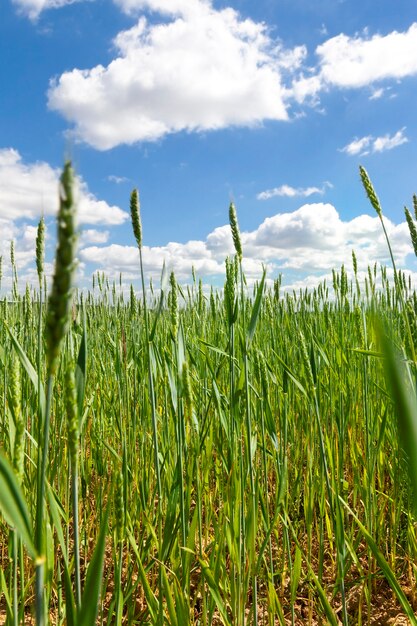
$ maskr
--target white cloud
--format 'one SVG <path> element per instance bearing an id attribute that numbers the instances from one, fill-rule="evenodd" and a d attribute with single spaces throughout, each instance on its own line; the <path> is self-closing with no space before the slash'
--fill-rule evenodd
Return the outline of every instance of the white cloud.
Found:
<path id="1" fill-rule="evenodd" d="M 122 177 L 114 175 L 109 175 L 108 178 L 109 181 L 118 184 L 120 184 L 128 182 L 130 180 L 126 177 Z"/>
<path id="2" fill-rule="evenodd" d="M 333 37 L 317 47 L 316 52 L 319 58 L 320 75 L 324 83 L 341 87 L 357 88 L 365 86 L 377 81 L 388 79 L 398 79 L 417 74 L 417 23 L 413 23 L 407 31 L 403 32 L 394 31 L 384 36 L 379 34 L 368 37 L 366 32 L 361 36 L 350 37 L 344 34 Z"/>
<path id="3" fill-rule="evenodd" d="M 385 240 L 378 217 L 364 214 L 347 221 L 342 220 L 335 207 L 327 203 L 304 204 L 294 212 L 278 214 L 264 220 L 255 231 L 241 233 L 244 256 L 245 270 L 251 279 L 260 278 L 263 263 L 267 266 L 269 279 L 282 270 L 285 279 L 286 272 L 328 272 L 344 264 L 350 267 L 352 250 L 355 250 L 360 271 L 365 271 L 369 264 L 390 262 Z M 190 280 L 193 265 L 199 275 L 211 282 L 223 276 L 225 256 L 235 254 L 229 225 L 224 225 L 213 230 L 204 241 L 190 241 L 186 243 L 171 242 L 164 246 L 143 248 L 143 257 L 146 276 L 158 279 L 164 262 L 175 271 L 179 280 L 184 281 Z M 80 257 L 84 262 L 92 264 L 112 276 L 116 276 L 120 272 L 131 277 L 139 277 L 139 260 L 136 246 L 113 245 L 107 246 L 90 246 L 81 250 Z M 403 268 L 407 257 L 412 251 L 406 222 L 396 225 L 386 218 L 385 223 L 397 263 Z"/>
<path id="4" fill-rule="evenodd" d="M 164 260 L 168 268 L 175 269 L 178 280 L 187 280 L 191 275 L 192 267 L 194 267 L 197 273 L 202 276 L 211 276 L 222 274 L 223 270 L 222 262 L 218 261 L 209 254 L 203 242 L 191 242 L 184 244 L 170 243 L 162 247 L 143 247 L 142 252 L 144 270 L 148 276 L 152 275 L 159 277 Z M 109 246 L 102 247 L 94 246 L 84 248 L 80 253 L 81 260 L 100 266 L 108 273 L 112 275 L 119 272 L 138 273 L 139 269 L 139 259 L 137 246 L 125 246 L 114 244 Z"/>
<path id="5" fill-rule="evenodd" d="M 339 150 L 352 156 L 360 154 L 363 155 L 390 150 L 403 144 L 409 142 L 408 138 L 404 134 L 405 126 L 393 135 L 386 134 L 386 135 L 374 138 L 373 136 L 369 135 L 359 139 L 356 138 L 344 147 Z"/>
<path id="6" fill-rule="evenodd" d="M 209 5 L 209 3 L 201 0 L 114 0 L 115 4 L 119 6 L 124 12 L 129 14 L 139 12 L 146 9 L 163 14 L 174 16 L 186 16 L 200 11 L 201 5 Z"/>
<path id="7" fill-rule="evenodd" d="M 219 129 L 235 125 L 252 126 L 266 120 L 287 120 L 288 92 L 283 83 L 283 76 L 301 66 L 306 54 L 304 45 L 286 51 L 278 41 L 270 39 L 266 25 L 249 19 L 242 19 L 236 11 L 230 8 L 219 10 L 200 0 L 176 0 L 172 3 L 167 0 L 119 0 L 119 5 L 126 10 L 152 8 L 170 16 L 170 22 L 151 23 L 142 15 L 135 26 L 118 34 L 114 41 L 117 56 L 107 67 L 99 65 L 91 69 L 75 69 L 63 74 L 51 83 L 48 96 L 49 109 L 58 111 L 73 124 L 75 137 L 101 150 L 109 149 L 117 145 L 156 140 L 167 134 L 182 131 L 202 131 Z"/>
<path id="8" fill-rule="evenodd" d="M 300 188 L 295 188 L 286 184 L 284 184 L 279 187 L 268 190 L 262 192 L 257 195 L 257 199 L 262 200 L 266 200 L 276 196 L 285 197 L 308 197 L 312 195 L 317 194 L 323 195 L 325 192 L 327 187 L 333 187 L 329 182 L 325 182 L 321 188 L 312 186 L 313 187 Z"/>
<path id="9" fill-rule="evenodd" d="M 0 214 L 2 218 L 10 220 L 22 219 L 37 220 L 42 213 L 46 216 L 56 214 L 58 207 L 58 184 L 60 172 L 44 162 L 24 163 L 18 151 L 12 148 L 2 148 L 0 152 Z M 120 225 L 128 219 L 128 214 L 116 206 L 110 206 L 104 200 L 99 200 L 89 191 L 86 183 L 78 178 L 78 196 L 79 200 L 78 223 L 83 224 Z"/>
<path id="10" fill-rule="evenodd" d="M 102 244 L 107 243 L 109 239 L 110 233 L 109 231 L 101 231 L 94 229 L 84 229 L 81 234 L 80 245 L 95 244 Z"/>
<path id="11" fill-rule="evenodd" d="M 383 95 L 385 93 L 385 89 L 381 87 L 380 88 L 374 89 L 373 89 L 369 99 L 372 100 L 380 99 Z"/>
<path id="12" fill-rule="evenodd" d="M 233 8 L 215 9 L 211 0 L 112 0 L 121 10 L 132 16 L 140 15 L 136 25 L 118 34 L 114 40 L 115 58 L 108 66 L 98 65 L 89 69 L 73 69 L 51 81 L 48 98 L 49 108 L 60 112 L 73 126 L 72 136 L 101 150 L 109 149 L 117 145 L 156 140 L 168 134 L 183 131 L 194 132 L 219 129 L 235 125 L 252 126 L 267 120 L 288 120 L 291 102 L 309 103 L 317 108 L 321 92 L 334 88 L 360 88 L 389 80 L 397 80 L 417 74 L 417 21 L 404 31 L 370 35 L 368 29 L 351 37 L 343 33 L 328 39 L 315 49 L 316 63 L 306 66 L 307 50 L 305 44 L 286 50 L 280 41 L 271 37 L 268 25 L 243 18 Z M 20 10 L 33 19 L 37 18 L 42 10 L 60 7 L 79 0 L 12 0 Z M 161 23 L 149 22 L 142 13 L 150 11 L 161 15 Z M 369 99 L 381 98 L 386 88 L 377 85 Z"/>
<path id="13" fill-rule="evenodd" d="M 252 235 L 251 242 L 255 247 L 263 248 L 263 254 L 269 256 L 273 250 L 279 250 L 280 256 L 283 251 L 297 249 L 320 250 L 324 249 L 333 250 L 339 247 L 343 240 L 343 231 L 337 211 L 331 204 L 316 203 L 304 205 L 294 212 L 279 214 L 266 219 Z"/>
<path id="14" fill-rule="evenodd" d="M 292 213 L 279 214 L 265 220 L 255 232 L 251 233 L 247 240 L 249 253 L 268 260 L 278 259 L 281 267 L 285 269 L 296 269 L 301 271 L 326 270 L 339 267 L 343 263 L 349 263 L 352 249 L 354 249 L 358 259 L 359 267 L 366 268 L 368 264 L 377 261 L 385 263 L 389 260 L 387 248 L 378 218 L 364 215 L 345 222 L 340 217 L 336 209 L 330 204 L 317 203 L 304 205 Z M 406 224 L 394 225 L 390 220 L 385 219 L 386 228 L 392 242 L 395 240 L 395 253 L 398 264 L 404 264 L 406 256 L 411 252 L 411 248 Z"/>
<path id="15" fill-rule="evenodd" d="M 294 98 L 299 104 L 308 101 L 314 106 L 319 105 L 319 96 L 322 91 L 329 91 L 332 87 L 347 88 L 362 88 L 382 81 L 395 80 L 417 75 L 417 23 L 413 23 L 407 31 L 401 32 L 393 31 L 385 35 L 376 34 L 370 37 L 366 28 L 361 35 L 349 36 L 342 33 L 329 39 L 317 47 L 315 51 L 318 61 L 315 67 L 303 68 L 299 75 L 293 77 L 292 84 L 287 93 L 288 99 Z M 376 86 L 369 99 L 376 99 L 382 96 L 386 89 Z"/>
<path id="16" fill-rule="evenodd" d="M 20 12 L 28 17 L 32 20 L 36 21 L 42 11 L 49 9 L 61 8 L 62 7 L 73 3 L 80 0 L 12 0 L 17 7 Z"/>
<path id="17" fill-rule="evenodd" d="M 356 138 L 344 147 L 339 150 L 342 152 L 344 152 L 352 156 L 359 154 L 363 155 L 368 153 L 367 150 L 372 141 L 372 136 L 371 135 L 360 138 Z"/>
<path id="18" fill-rule="evenodd" d="M 324 88 L 322 77 L 318 74 L 314 74 L 306 77 L 302 74 L 302 75 L 293 80 L 291 88 L 288 91 L 288 98 L 294 98 L 296 102 L 301 104 L 309 100 L 313 106 L 317 106 L 319 103 L 319 94 Z"/>
<path id="19" fill-rule="evenodd" d="M 392 136 L 386 135 L 385 136 L 376 138 L 373 143 L 373 152 L 381 152 L 392 149 L 403 144 L 409 142 L 408 138 L 404 134 L 405 127 L 395 133 L 396 134 Z"/>

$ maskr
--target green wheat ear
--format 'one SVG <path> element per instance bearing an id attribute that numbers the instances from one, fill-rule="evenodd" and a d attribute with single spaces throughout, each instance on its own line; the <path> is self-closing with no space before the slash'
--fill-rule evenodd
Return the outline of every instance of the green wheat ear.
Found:
<path id="1" fill-rule="evenodd" d="M 74 173 L 70 162 L 66 162 L 60 181 L 60 204 L 57 221 L 58 225 L 57 240 L 58 240 L 55 261 L 55 267 L 51 294 L 49 298 L 45 332 L 47 348 L 46 352 L 49 374 L 54 376 L 57 366 L 61 343 L 66 333 L 69 321 L 73 290 L 72 286 L 75 267 L 76 235 L 75 224 L 76 205 L 74 199 Z"/>
<path id="2" fill-rule="evenodd" d="M 417 229 L 410 212 L 406 206 L 405 209 L 405 215 L 408 226 L 413 247 L 416 257 L 417 255 Z"/>
<path id="3" fill-rule="evenodd" d="M 236 210 L 235 206 L 232 202 L 229 207 L 229 221 L 231 229 L 233 241 L 237 257 L 241 262 L 242 258 L 242 247 L 241 243 L 240 232 L 238 224 Z"/>
<path id="4" fill-rule="evenodd" d="M 14 455 L 13 463 L 18 481 L 22 485 L 24 474 L 24 447 L 25 425 L 24 418 L 22 413 L 21 398 L 21 387 L 20 366 L 17 358 L 15 355 L 12 360 L 10 378 L 10 397 L 15 423 L 15 428 Z"/>
<path id="5" fill-rule="evenodd" d="M 192 417 L 193 405 L 193 401 L 191 385 L 188 363 L 186 361 L 183 363 L 182 374 L 182 381 L 184 402 L 185 408 L 185 412 L 188 418 Z"/>
<path id="6" fill-rule="evenodd" d="M 137 189 L 134 189 L 131 194 L 130 199 L 130 208 L 132 224 L 134 235 L 136 239 L 139 250 L 142 246 L 142 229 L 140 212 L 140 208 L 139 197 Z"/>
<path id="7" fill-rule="evenodd" d="M 37 231 L 36 242 L 36 264 L 39 281 L 40 285 L 42 282 L 42 278 L 44 271 L 44 265 L 45 243 L 45 223 L 43 215 L 39 222 Z"/>
<path id="8" fill-rule="evenodd" d="M 360 166 L 359 168 L 361 180 L 370 202 L 380 218 L 382 217 L 382 211 L 380 203 L 368 174 L 364 167 Z"/>
<path id="9" fill-rule="evenodd" d="M 121 544 L 125 535 L 126 525 L 125 506 L 124 502 L 123 487 L 123 474 L 121 470 L 116 470 L 116 480 L 114 496 L 115 522 L 116 520 L 116 539 L 118 544 Z"/>
<path id="10" fill-rule="evenodd" d="M 170 283 L 171 289 L 169 306 L 170 304 L 170 312 L 172 324 L 172 328 L 174 339 L 177 335 L 179 322 L 178 292 L 178 288 L 174 272 L 171 272 L 170 277 Z"/>
<path id="11" fill-rule="evenodd" d="M 352 250 L 352 260 L 354 272 L 355 277 L 357 277 L 357 269 L 358 271 L 357 262 L 357 258 L 355 254 L 354 250 Z"/>
<path id="12" fill-rule="evenodd" d="M 71 461 L 71 467 L 76 469 L 79 449 L 79 424 L 77 404 L 77 397 L 75 377 L 73 369 L 69 366 L 66 371 L 65 386 L 65 401 L 67 417 L 68 448 Z"/>

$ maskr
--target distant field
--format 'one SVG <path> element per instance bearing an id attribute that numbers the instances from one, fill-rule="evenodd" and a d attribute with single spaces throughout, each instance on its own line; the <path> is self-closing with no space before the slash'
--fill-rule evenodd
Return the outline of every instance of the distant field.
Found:
<path id="1" fill-rule="evenodd" d="M 413 443 L 407 411 L 415 414 L 417 296 L 401 272 L 390 285 L 385 268 L 371 267 L 364 285 L 348 278 L 345 267 L 334 271 L 332 284 L 322 284 L 311 292 L 283 293 L 279 279 L 267 287 L 264 275 L 250 291 L 241 270 L 238 227 L 232 208 L 230 216 L 237 256 L 227 260 L 225 290 L 205 294 L 197 276 L 181 288 L 172 274 L 162 279 L 162 292 L 143 299 L 136 284 L 127 297 L 118 284 L 99 274 L 91 291 L 63 304 L 72 261 L 62 253 L 59 301 L 40 306 L 40 290 L 30 289 L 22 296 L 16 283 L 14 302 L 0 302 L 0 366 L 1 432 L 0 503 L 5 517 L 0 523 L 1 593 L 0 623 L 29 625 L 37 601 L 37 624 L 195 624 L 403 624 L 416 622 L 417 527 L 408 469 L 413 467 Z M 141 224 L 137 221 L 135 235 L 141 250 Z M 50 316 L 55 305 L 60 315 Z"/>

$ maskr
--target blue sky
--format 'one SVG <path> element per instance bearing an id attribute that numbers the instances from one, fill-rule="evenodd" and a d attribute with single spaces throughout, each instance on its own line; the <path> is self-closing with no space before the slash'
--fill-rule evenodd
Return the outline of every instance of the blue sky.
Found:
<path id="1" fill-rule="evenodd" d="M 48 272 L 54 252 L 54 216 L 57 206 L 57 179 L 64 157 L 71 156 L 80 178 L 79 283 L 89 285 L 93 271 L 104 270 L 112 279 L 122 272 L 126 282 L 137 279 L 137 256 L 128 213 L 130 190 L 138 186 L 141 199 L 146 275 L 157 281 L 164 260 L 182 282 L 190 282 L 192 265 L 206 284 L 222 285 L 225 256 L 234 252 L 227 223 L 229 200 L 236 203 L 243 241 L 246 273 L 249 280 L 258 278 L 265 263 L 271 280 L 281 273 L 288 288 L 313 285 L 343 263 L 351 267 L 351 249 L 355 249 L 362 273 L 369 263 L 389 261 L 380 226 L 360 187 L 358 165 L 365 165 L 380 196 L 398 264 L 414 273 L 416 268 L 402 209 L 417 191 L 417 4 L 416 0 L 379 0 L 377 13 L 374 0 L 279 0 L 77 0 L 2 0 L 0 11 L 0 250 L 4 265 L 3 290 L 10 288 L 9 240 L 15 241 L 21 285 L 37 283 L 33 262 L 36 225 L 43 211 L 48 225 Z"/>

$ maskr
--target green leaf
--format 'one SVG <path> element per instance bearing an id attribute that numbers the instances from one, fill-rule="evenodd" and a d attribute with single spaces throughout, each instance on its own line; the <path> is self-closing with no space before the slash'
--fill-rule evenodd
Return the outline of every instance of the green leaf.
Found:
<path id="1" fill-rule="evenodd" d="M 301 563 L 302 561 L 301 556 L 301 552 L 300 548 L 296 545 L 295 551 L 295 555 L 293 567 L 293 571 L 291 579 L 291 604 L 294 604 L 296 598 L 296 594 L 300 579 L 301 573 Z"/>
<path id="2" fill-rule="evenodd" d="M 309 561 L 304 554 L 299 543 L 294 529 L 288 516 L 286 514 L 285 519 L 281 515 L 280 517 L 290 530 L 297 548 L 300 552 L 300 557 L 304 557 L 306 563 L 308 568 L 310 577 L 315 586 L 320 599 L 321 604 L 330 626 L 339 626 L 340 623 L 332 607 L 331 606 L 326 594 Z M 294 571 L 297 565 L 295 562 L 294 567 Z"/>
<path id="3" fill-rule="evenodd" d="M 230 359 L 230 354 L 222 350 L 211 344 L 200 338 L 197 340 L 202 344 L 207 347 L 211 350 L 228 359 Z M 232 357 L 232 360 L 236 363 L 238 362 L 237 361 L 236 357 Z"/>
<path id="4" fill-rule="evenodd" d="M 62 507 L 60 503 L 58 504 L 56 495 L 54 491 L 51 486 L 47 482 L 47 496 L 49 507 L 49 511 L 51 516 L 52 522 L 54 526 L 64 559 L 67 560 L 67 548 L 65 542 L 64 535 L 60 518 L 64 516 L 64 520 L 67 524 L 68 520 L 65 518 L 65 514 Z"/>
<path id="5" fill-rule="evenodd" d="M 258 319 L 260 311 L 264 289 L 266 274 L 266 270 L 264 267 L 261 281 L 258 286 L 257 293 L 254 304 L 252 310 L 251 318 L 248 329 L 247 334 L 247 346 L 249 349 L 249 346 L 252 341 L 255 332 Z"/>
<path id="6" fill-rule="evenodd" d="M 98 612 L 98 606 L 100 595 L 102 578 L 107 528 L 109 513 L 109 508 L 107 508 L 101 526 L 99 535 L 92 559 L 89 563 L 84 590 L 81 602 L 81 606 L 77 622 L 77 626 L 92 626 L 95 622 Z"/>
<path id="7" fill-rule="evenodd" d="M 204 559 L 198 558 L 199 562 L 202 569 L 202 572 L 210 590 L 212 596 L 215 602 L 224 622 L 228 626 L 233 626 L 228 615 L 226 607 L 221 596 L 221 592 L 218 583 L 214 574 L 210 568 L 208 563 Z"/>
<path id="8" fill-rule="evenodd" d="M 158 306 L 154 319 L 153 326 L 149 337 L 149 341 L 152 342 L 154 338 L 158 321 L 163 309 L 165 294 L 168 284 L 168 272 L 164 261 L 161 275 L 160 286 L 160 295 L 159 299 Z"/>
<path id="9" fill-rule="evenodd" d="M 376 543 L 370 534 L 346 502 L 338 495 L 340 501 L 346 509 L 354 518 L 358 526 L 384 575 L 386 579 L 401 605 L 412 626 L 417 626 L 417 619 L 412 608 L 395 575 L 385 558 L 379 549 Z"/>
<path id="10" fill-rule="evenodd" d="M 136 557 L 137 561 L 139 579 L 140 579 L 145 597 L 148 605 L 149 612 L 153 621 L 155 621 L 157 617 L 158 613 L 158 600 L 154 594 L 151 588 L 148 580 L 146 574 L 135 538 L 134 537 L 131 532 L 127 529 L 127 536 L 130 544 Z"/>
<path id="11" fill-rule="evenodd" d="M 65 561 L 63 568 L 64 586 L 65 594 L 66 618 L 66 622 L 65 622 L 67 626 L 77 626 L 76 617 L 76 611 L 75 604 L 74 595 L 72 587 L 72 583 L 68 565 Z"/>
<path id="12" fill-rule="evenodd" d="M 83 328 L 83 333 L 78 355 L 75 373 L 75 380 L 77 396 L 78 416 L 79 421 L 81 421 L 85 394 L 85 388 L 87 372 L 87 332 L 85 310 L 83 304 L 82 308 Z"/>
<path id="13" fill-rule="evenodd" d="M 17 339 L 9 327 L 5 324 L 6 327 L 21 363 L 29 378 L 32 382 L 37 394 L 40 388 L 40 395 L 39 402 L 42 414 L 45 415 L 45 408 L 46 404 L 45 393 L 44 388 L 42 383 L 38 381 L 38 375 L 36 371 L 25 352 L 21 346 Z"/>
<path id="14" fill-rule="evenodd" d="M 66 523 L 65 514 L 61 505 L 58 501 L 57 495 L 49 484 L 47 484 L 47 495 L 49 507 L 51 517 L 61 549 L 63 560 L 63 575 L 65 596 L 66 616 L 66 622 L 67 626 L 76 626 L 75 615 L 75 600 L 72 586 L 70 568 L 67 555 L 67 548 L 65 543 L 61 520 L 60 518 L 63 517 Z M 57 567 L 60 567 L 59 562 Z"/>
<path id="15" fill-rule="evenodd" d="M 177 338 L 177 364 L 178 372 L 182 372 L 184 361 L 185 363 L 185 342 L 183 325 L 180 319 Z"/>
<path id="16" fill-rule="evenodd" d="M 10 622 L 12 624 L 13 612 L 13 606 L 12 599 L 10 596 L 8 585 L 6 581 L 5 575 L 3 570 L 4 569 L 0 568 L 0 590 L 3 595 L 6 602 L 7 612 Z"/>
<path id="17" fill-rule="evenodd" d="M 382 352 L 375 351 L 362 349 L 357 348 L 353 348 L 352 351 L 359 354 L 366 356 L 378 358 L 382 358 L 382 360 L 385 356 L 386 355 Z"/>
<path id="18" fill-rule="evenodd" d="M 34 543 L 32 525 L 26 501 L 20 486 L 10 463 L 4 455 L 0 452 L 0 510 L 9 525 L 14 528 L 24 543 L 31 557 L 35 559 L 37 555 L 36 549 Z"/>
<path id="19" fill-rule="evenodd" d="M 413 490 L 414 503 L 414 512 L 417 513 L 417 400 L 415 395 L 412 391 L 412 385 L 411 374 L 408 366 L 405 362 L 401 362 L 401 357 L 396 353 L 393 345 L 384 332 L 380 330 L 381 337 L 385 356 L 385 368 L 388 384 L 391 389 L 392 396 L 394 403 L 394 408 L 397 414 L 401 443 L 407 455 L 408 466 L 410 482 Z M 405 383 L 408 378 L 409 384 Z"/>
<path id="20" fill-rule="evenodd" d="M 306 396 L 308 395 L 305 389 L 301 383 L 296 377 L 295 375 L 281 357 L 273 350 L 273 352 L 279 361 L 282 365 L 284 369 L 284 373 L 289 377 L 300 391 Z"/>
<path id="21" fill-rule="evenodd" d="M 170 618 L 170 622 L 171 626 L 177 626 L 178 622 L 177 621 L 177 617 L 175 608 L 175 604 L 172 596 L 171 589 L 166 572 L 165 567 L 160 563 L 164 591 L 164 595 L 166 600 L 168 612 Z"/>
<path id="22" fill-rule="evenodd" d="M 181 626 L 188 626 L 190 623 L 190 618 L 189 611 L 187 608 L 187 600 L 185 594 L 178 581 L 175 577 L 174 584 L 174 591 L 176 611 L 178 620 Z"/>
<path id="23" fill-rule="evenodd" d="M 327 618 L 328 622 L 331 626 L 339 626 L 340 623 L 334 611 L 331 606 L 324 590 L 313 570 L 310 564 L 308 562 L 308 567 L 310 575 L 314 583 L 316 588 L 325 614 Z"/>

